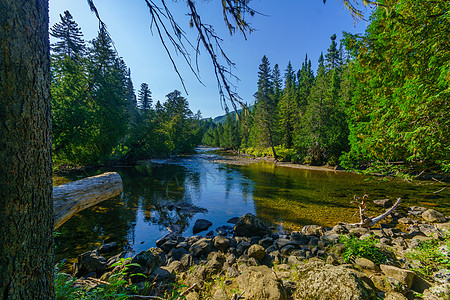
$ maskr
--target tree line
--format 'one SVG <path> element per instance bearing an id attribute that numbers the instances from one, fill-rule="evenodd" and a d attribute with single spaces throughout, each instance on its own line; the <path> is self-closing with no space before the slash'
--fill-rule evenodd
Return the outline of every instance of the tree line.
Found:
<path id="1" fill-rule="evenodd" d="M 363 169 L 380 171 L 386 174 L 407 172 L 436 171 L 448 172 L 450 168 L 450 109 L 449 98 L 450 76 L 448 41 L 444 35 L 449 33 L 448 3 L 406 0 L 398 7 L 388 6 L 373 11 L 370 24 L 364 34 L 358 35 L 344 33 L 344 39 L 338 44 L 334 34 L 325 55 L 320 55 L 316 72 L 312 71 L 310 60 L 306 57 L 297 73 L 289 62 L 282 79 L 277 63 L 272 70 L 268 58 L 264 56 L 258 70 L 258 81 L 254 104 L 251 108 L 236 115 L 228 114 L 225 122 L 210 127 L 201 141 L 207 145 L 229 148 L 261 156 L 268 155 L 284 160 L 301 163 L 341 165 L 349 169 Z"/>
<path id="2" fill-rule="evenodd" d="M 61 20 L 50 29 L 50 33 L 57 41 L 51 45 L 51 84 L 53 127 L 53 159 L 55 165 L 88 165 L 120 160 L 129 162 L 152 157 L 157 157 L 180 153 L 192 152 L 194 147 L 199 143 L 202 136 L 200 125 L 201 113 L 193 114 L 186 99 L 176 90 L 167 94 L 165 103 L 157 101 L 154 105 L 148 83 L 142 83 L 136 97 L 130 70 L 115 50 L 111 39 L 106 31 L 101 27 L 96 38 L 89 42 L 84 41 L 81 30 L 68 10 L 60 16 Z"/>

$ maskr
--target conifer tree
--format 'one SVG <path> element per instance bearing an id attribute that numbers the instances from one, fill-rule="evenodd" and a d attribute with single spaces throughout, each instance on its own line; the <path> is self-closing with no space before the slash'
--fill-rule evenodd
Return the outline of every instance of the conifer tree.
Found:
<path id="1" fill-rule="evenodd" d="M 151 109 L 152 103 L 151 92 L 149 88 L 147 83 L 142 83 L 140 87 L 140 89 L 138 93 L 138 98 L 140 105 L 140 109 L 145 110 L 143 111 Z"/>
<path id="2" fill-rule="evenodd" d="M 336 41 L 336 34 L 334 34 L 330 37 L 331 41 L 331 44 L 329 48 L 325 57 L 326 61 L 326 62 L 325 66 L 328 72 L 328 70 L 332 70 L 335 68 L 340 66 L 340 56 Z"/>
<path id="3" fill-rule="evenodd" d="M 277 157 L 275 149 L 275 126 L 276 128 L 275 119 L 275 112 L 276 108 L 274 98 L 274 86 L 272 80 L 272 73 L 269 61 L 266 56 L 263 56 L 262 61 L 259 67 L 258 76 L 258 89 L 255 95 L 256 100 L 255 105 L 254 118 L 254 122 L 253 126 L 255 127 L 256 139 L 258 142 L 258 146 L 263 147 L 271 147 L 273 156 L 276 160 Z"/>
<path id="4" fill-rule="evenodd" d="M 294 132 L 296 125 L 298 121 L 298 108 L 296 86 L 295 79 L 295 75 L 292 66 L 291 62 L 289 62 L 286 70 L 285 77 L 285 84 L 282 97 L 278 105 L 279 119 L 280 136 L 281 142 L 286 148 L 290 148 L 293 146 Z"/>
<path id="5" fill-rule="evenodd" d="M 72 16 L 68 10 L 64 11 L 64 15 L 60 15 L 61 22 L 54 24 L 50 31 L 50 35 L 60 40 L 53 44 L 52 43 L 51 47 L 54 53 L 58 55 L 66 55 L 73 59 L 78 55 L 82 55 L 85 49 L 85 43 L 83 39 L 83 35 L 77 23 L 74 21 Z"/>

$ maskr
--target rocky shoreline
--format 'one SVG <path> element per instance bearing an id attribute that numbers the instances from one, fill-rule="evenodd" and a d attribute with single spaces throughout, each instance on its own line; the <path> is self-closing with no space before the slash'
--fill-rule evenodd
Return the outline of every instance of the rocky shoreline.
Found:
<path id="1" fill-rule="evenodd" d="M 210 231 L 205 236 L 197 235 L 186 238 L 173 231 L 156 242 L 156 246 L 125 260 L 126 252 L 119 253 L 107 260 L 101 255 L 115 250 L 114 243 L 104 245 L 96 250 L 81 254 L 74 266 L 74 276 L 79 278 L 77 284 L 91 288 L 104 284 L 115 274 L 121 273 L 129 284 L 134 284 L 137 290 L 149 297 L 162 297 L 175 290 L 188 299 L 214 299 L 218 300 L 241 299 L 429 299 L 450 299 L 450 241 L 449 237 L 450 223 L 446 217 L 439 212 L 419 207 L 410 207 L 406 214 L 396 213 L 394 217 L 404 230 L 385 224 L 378 228 L 371 229 L 338 224 L 331 229 L 316 225 L 305 225 L 301 231 L 275 233 L 255 216 L 248 214 L 233 220 L 234 226 L 222 226 L 217 235 Z M 434 269 L 428 277 L 416 271 L 422 267 L 420 261 L 409 259 L 407 253 L 415 250 L 425 241 L 436 241 L 440 255 L 448 268 Z M 377 260 L 359 256 L 348 256 L 349 245 L 344 241 L 374 241 L 379 254 Z"/>

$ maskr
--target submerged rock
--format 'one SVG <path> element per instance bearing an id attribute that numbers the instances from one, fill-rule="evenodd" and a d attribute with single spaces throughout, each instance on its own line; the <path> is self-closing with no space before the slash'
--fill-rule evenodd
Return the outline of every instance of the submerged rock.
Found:
<path id="1" fill-rule="evenodd" d="M 249 237 L 258 236 L 263 236 L 270 233 L 269 228 L 261 221 L 255 216 L 249 213 L 247 213 L 239 219 L 234 227 L 234 231 L 236 235 L 241 236 Z"/>
<path id="2" fill-rule="evenodd" d="M 445 216 L 441 213 L 437 211 L 432 209 L 428 209 L 422 213 L 422 218 L 426 221 L 433 223 L 441 223 L 446 222 L 446 220 Z"/>
<path id="3" fill-rule="evenodd" d="M 202 231 L 203 231 L 207 230 L 211 225 L 212 227 L 212 222 L 209 221 L 204 219 L 197 219 L 193 227 L 193 233 L 196 234 Z"/>

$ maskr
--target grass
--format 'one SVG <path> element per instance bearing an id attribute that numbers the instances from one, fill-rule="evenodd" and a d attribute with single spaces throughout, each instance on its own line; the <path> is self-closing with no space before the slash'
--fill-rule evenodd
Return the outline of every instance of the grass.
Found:
<path id="1" fill-rule="evenodd" d="M 343 258 L 345 262 L 351 262 L 355 259 L 359 257 L 365 258 L 370 260 L 378 265 L 384 263 L 387 259 L 387 255 L 378 246 L 378 240 L 372 236 L 361 239 L 353 236 L 341 236 L 340 241 L 342 243 L 345 245 L 345 249 L 343 253 Z"/>
<path id="2" fill-rule="evenodd" d="M 442 247 L 446 248 L 447 252 L 450 253 L 450 235 L 446 235 L 448 236 L 442 241 L 435 239 L 424 241 L 419 241 L 419 246 L 405 254 L 406 258 L 412 261 L 419 261 L 418 267 L 412 269 L 417 272 L 418 272 L 427 277 L 430 277 L 435 272 L 441 269 L 450 269 L 450 257 L 444 254 L 440 249 Z"/>

